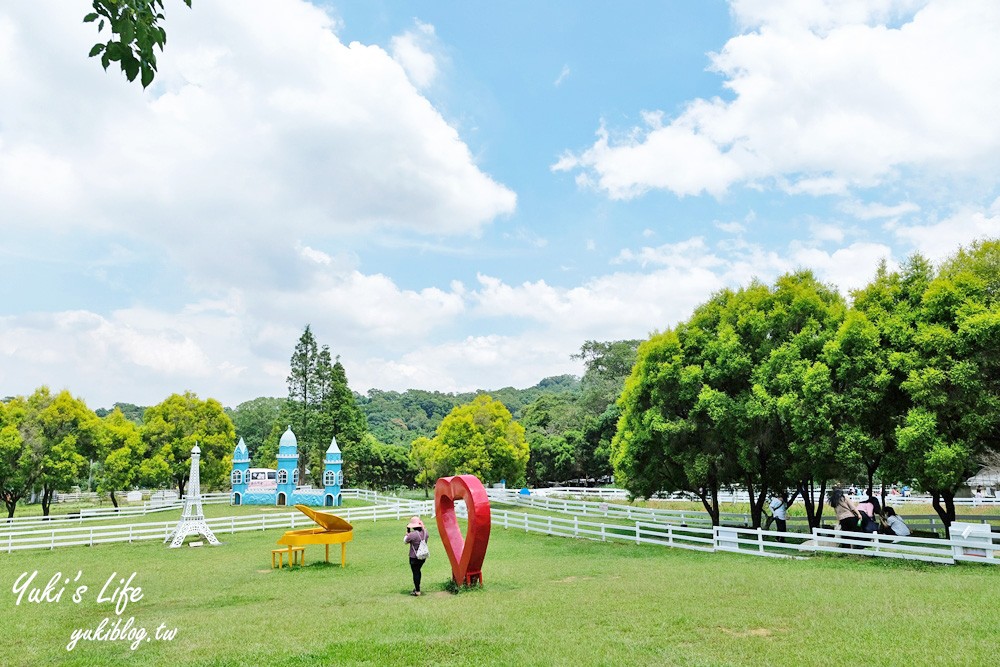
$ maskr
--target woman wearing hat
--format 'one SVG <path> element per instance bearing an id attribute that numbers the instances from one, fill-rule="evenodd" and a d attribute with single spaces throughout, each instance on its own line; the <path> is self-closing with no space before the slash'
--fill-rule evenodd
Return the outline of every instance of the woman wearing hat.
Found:
<path id="1" fill-rule="evenodd" d="M 412 573 L 414 588 L 410 595 L 416 596 L 420 596 L 421 568 L 425 561 L 426 554 L 423 559 L 418 557 L 418 551 L 422 542 L 426 542 L 427 538 L 427 532 L 423 523 L 419 517 L 413 516 L 407 525 L 407 533 L 404 539 L 404 543 L 409 545 L 409 560 Z"/>

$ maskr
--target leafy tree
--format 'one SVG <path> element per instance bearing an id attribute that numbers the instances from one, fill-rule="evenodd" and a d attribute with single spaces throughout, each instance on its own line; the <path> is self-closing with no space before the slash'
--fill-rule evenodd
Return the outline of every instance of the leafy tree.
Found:
<path id="1" fill-rule="evenodd" d="M 488 484 L 504 480 L 513 485 L 518 485 L 523 482 L 529 454 L 523 427 L 514 420 L 509 410 L 500 402 L 487 395 L 480 395 L 468 404 L 456 407 L 440 424 L 435 435 L 433 451 L 438 465 L 448 474 L 474 474 Z"/>
<path id="2" fill-rule="evenodd" d="M 93 11 L 84 17 L 84 22 L 98 22 L 98 32 L 103 31 L 106 22 L 113 36 L 105 43 L 99 42 L 92 47 L 88 56 L 93 57 L 100 55 L 103 68 L 107 70 L 111 62 L 118 62 L 122 71 L 131 83 L 141 73 L 141 83 L 144 89 L 153 81 L 158 66 L 155 54 L 156 46 L 162 52 L 166 42 L 166 33 L 159 22 L 164 19 L 162 0 L 92 0 Z M 190 8 L 192 0 L 182 0 Z"/>
<path id="3" fill-rule="evenodd" d="M 405 447 L 384 444 L 377 441 L 373 435 L 365 433 L 359 442 L 352 445 L 349 457 L 345 452 L 344 459 L 344 470 L 345 482 L 352 486 L 379 489 L 388 489 L 413 485 L 415 471 Z"/>
<path id="4" fill-rule="evenodd" d="M 338 357 L 329 372 L 329 382 L 325 392 L 321 395 L 320 410 L 329 420 L 333 435 L 342 446 L 348 449 L 353 444 L 361 441 L 368 431 L 367 424 L 364 414 L 359 408 L 355 396 L 349 389 L 345 369 Z"/>
<path id="5" fill-rule="evenodd" d="M 781 276 L 772 288 L 757 282 L 737 291 L 723 290 L 699 307 L 687 322 L 642 344 L 632 373 L 619 400 L 621 415 L 612 448 L 612 461 L 620 481 L 634 494 L 648 496 L 664 490 L 685 490 L 698 495 L 715 522 L 719 521 L 718 489 L 738 479 L 750 494 L 753 523 L 759 527 L 768 489 L 784 488 L 790 482 L 788 444 L 792 438 L 782 404 L 795 401 L 796 379 L 815 360 L 843 312 L 842 300 L 833 290 L 818 283 L 808 271 Z"/>
<path id="6" fill-rule="evenodd" d="M 527 469 L 527 482 L 535 487 L 549 482 L 562 482 L 573 478 L 577 474 L 576 469 L 578 449 L 583 438 L 579 431 L 569 431 L 565 434 L 549 435 L 542 433 L 533 433 L 528 436 L 528 441 L 530 454 Z"/>
<path id="7" fill-rule="evenodd" d="M 139 406 L 134 404 L 121 402 L 115 402 L 111 410 L 104 408 L 99 408 L 95 410 L 96 416 L 103 419 L 113 412 L 116 409 L 120 410 L 124 416 L 138 426 L 142 425 L 144 412 L 148 406 Z"/>
<path id="8" fill-rule="evenodd" d="M 429 496 L 429 490 L 435 483 L 438 478 L 447 475 L 446 462 L 446 457 L 439 447 L 440 442 L 422 436 L 415 439 L 411 445 L 409 455 L 412 467 L 415 471 L 415 482 L 425 490 L 425 498 Z"/>
<path id="9" fill-rule="evenodd" d="M 126 491 L 134 487 L 139 481 L 145 452 L 139 428 L 117 408 L 102 419 L 103 425 L 105 448 L 108 453 L 100 470 L 97 489 L 99 493 L 108 493 L 113 504 L 117 509 L 118 503 L 115 492 L 120 490 Z"/>
<path id="10" fill-rule="evenodd" d="M 321 383 L 321 371 L 318 367 L 319 352 L 316 340 L 307 324 L 295 347 L 290 362 L 290 373 L 287 379 L 289 392 L 288 403 L 292 429 L 296 433 L 300 454 L 298 467 L 300 479 L 304 479 L 315 453 L 323 439 L 317 431 L 316 415 Z"/>
<path id="11" fill-rule="evenodd" d="M 982 453 L 996 448 L 1000 437 L 1000 241 L 983 241 L 961 250 L 945 262 L 923 295 L 920 316 L 914 338 L 915 362 L 902 386 L 914 403 L 896 432 L 899 447 L 911 475 L 923 489 L 931 493 L 935 510 L 948 528 L 955 519 L 954 494 L 975 469 L 975 463 Z"/>
<path id="12" fill-rule="evenodd" d="M 697 494 L 716 525 L 719 520 L 718 490 L 733 473 L 726 452 L 726 438 L 720 437 L 720 430 L 726 428 L 725 395 L 706 386 L 704 369 L 697 362 L 697 346 L 693 343 L 686 349 L 681 336 L 696 338 L 701 329 L 684 332 L 670 330 L 653 336 L 639 347 L 636 363 L 619 400 L 622 415 L 612 445 L 612 459 L 617 481 L 636 496 L 651 497 L 662 491 L 686 490 Z M 712 308 L 730 297 L 724 293 L 717 296 Z"/>
<path id="13" fill-rule="evenodd" d="M 222 485 L 228 478 L 231 466 L 235 427 L 218 400 L 210 398 L 202 401 L 193 392 L 172 395 L 159 404 L 151 407 L 146 412 L 142 438 L 153 458 L 142 473 L 148 477 L 155 477 L 162 473 L 165 465 L 173 482 L 182 496 L 190 474 L 190 451 L 197 444 L 201 450 L 200 480 L 206 489 Z M 158 456 L 163 462 L 156 461 Z"/>
<path id="14" fill-rule="evenodd" d="M 38 473 L 40 453 L 33 445 L 37 440 L 34 434 L 34 428 L 25 422 L 28 407 L 25 398 L 15 397 L 0 405 L 0 492 L 8 512 L 8 518 L 13 518 L 18 501 L 30 493 Z"/>
<path id="15" fill-rule="evenodd" d="M 533 402 L 523 408 L 521 422 L 525 429 L 530 453 L 527 471 L 527 482 L 534 485 L 563 481 L 586 476 L 584 462 L 586 442 L 578 428 L 582 420 L 576 393 L 562 392 L 541 395 Z"/>
<path id="16" fill-rule="evenodd" d="M 866 473 L 869 491 L 874 492 L 873 483 L 876 473 L 880 475 L 884 505 L 886 479 L 897 481 L 906 477 L 905 461 L 898 448 L 895 431 L 903 422 L 912 403 L 902 386 L 916 362 L 914 340 L 923 295 L 933 277 L 933 269 L 928 261 L 920 255 L 912 255 L 898 272 L 889 272 L 884 261 L 880 263 L 875 279 L 864 288 L 853 293 L 853 311 L 862 314 L 875 328 L 878 340 L 862 358 L 868 358 L 871 366 L 880 368 L 880 390 L 872 391 L 862 387 L 853 405 L 845 406 L 845 413 L 855 415 L 859 428 L 847 441 L 848 449 L 857 452 Z M 859 354 L 855 351 L 843 357 L 847 364 L 857 366 L 852 359 Z M 844 365 L 831 358 L 830 363 L 833 367 Z"/>
<path id="17" fill-rule="evenodd" d="M 319 347 L 308 325 L 296 345 L 291 360 L 291 371 L 287 379 L 289 388 L 288 413 L 299 443 L 299 460 L 300 478 L 304 479 L 307 470 L 315 477 L 321 475 L 323 454 L 331 437 L 335 437 L 346 459 L 351 449 L 359 446 L 368 429 L 365 418 L 348 386 L 345 369 L 338 357 L 334 362 L 327 346 Z"/>
<path id="18" fill-rule="evenodd" d="M 37 436 L 41 454 L 36 482 L 42 486 L 41 502 L 44 516 L 48 516 L 54 495 L 58 491 L 64 491 L 76 484 L 82 471 L 86 469 L 88 461 L 103 458 L 103 441 L 100 421 L 82 400 L 75 398 L 65 390 L 53 397 L 47 387 L 41 387 L 29 400 L 29 410 L 27 420 L 37 425 Z"/>
<path id="19" fill-rule="evenodd" d="M 287 420 L 283 419 L 283 410 L 287 405 L 287 401 L 279 398 L 259 397 L 248 401 L 241 403 L 233 410 L 231 415 L 236 431 L 237 438 L 242 437 L 247 445 L 250 455 L 254 456 L 257 450 L 272 434 L 277 427 L 283 431 L 288 424 Z"/>

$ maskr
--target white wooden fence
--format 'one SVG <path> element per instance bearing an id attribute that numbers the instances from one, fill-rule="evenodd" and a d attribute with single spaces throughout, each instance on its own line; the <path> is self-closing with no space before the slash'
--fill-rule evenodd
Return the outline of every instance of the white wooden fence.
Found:
<path id="1" fill-rule="evenodd" d="M 47 529 L 28 528 L 12 530 L 0 536 L 0 552 L 10 552 L 29 549 L 51 549 L 70 546 L 91 546 L 99 544 L 157 539 L 167 539 L 178 522 L 174 521 L 86 527 L 63 527 Z M 209 518 L 205 521 L 217 536 L 239 532 L 314 526 L 314 522 L 300 511 L 293 512 Z M 414 513 L 433 514 L 433 503 L 426 502 L 420 503 L 411 501 L 392 505 L 377 505 L 366 507 L 338 508 L 337 515 L 350 522 L 406 519 Z"/>
<path id="2" fill-rule="evenodd" d="M 1000 542 L 994 533 L 978 539 L 955 536 L 950 540 L 887 536 L 813 528 L 811 533 L 784 533 L 729 526 L 681 525 L 676 516 L 667 514 L 667 520 L 637 516 L 629 523 L 606 523 L 594 520 L 593 514 L 577 513 L 577 501 L 564 501 L 561 506 L 552 499 L 544 499 L 550 512 L 570 514 L 558 516 L 513 511 L 492 507 L 493 526 L 555 536 L 656 545 L 712 552 L 727 552 L 770 557 L 807 556 L 822 552 L 918 560 L 939 563 L 953 563 L 957 560 L 995 564 L 1000 563 Z M 0 535 L 0 552 L 102 544 L 166 538 L 174 528 L 176 521 L 120 525 L 59 527 L 13 526 Z M 398 499 L 369 492 L 351 490 L 350 495 L 380 502 L 368 507 L 339 508 L 337 514 L 351 522 L 404 519 L 413 514 L 434 516 L 434 502 Z M 309 518 L 297 512 L 211 518 L 205 521 L 218 536 L 246 531 L 261 531 L 314 525 Z M 620 506 L 624 516 L 614 516 L 619 522 L 628 512 L 643 509 Z M 466 517 L 465 503 L 457 502 L 456 513 Z"/>
<path id="3" fill-rule="evenodd" d="M 712 522 L 708 512 L 693 510 L 676 510 L 635 507 L 630 505 L 521 495 L 515 491 L 496 489 L 488 489 L 488 496 L 494 502 L 530 507 L 547 511 L 608 518 L 631 521 L 640 520 L 684 525 L 711 526 Z M 944 525 L 936 514 L 906 515 L 905 522 L 912 529 L 944 534 Z M 749 527 L 752 523 L 750 514 L 720 512 L 720 522 L 724 525 Z M 958 515 L 955 520 L 973 523 L 1000 522 L 1000 515 Z M 789 525 L 800 525 L 805 528 L 800 534 L 809 532 L 805 525 L 808 520 L 806 516 L 792 516 L 788 518 Z"/>

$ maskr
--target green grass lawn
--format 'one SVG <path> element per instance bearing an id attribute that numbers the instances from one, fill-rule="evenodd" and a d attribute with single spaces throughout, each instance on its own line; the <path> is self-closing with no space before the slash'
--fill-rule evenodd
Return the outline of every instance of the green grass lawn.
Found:
<path id="1" fill-rule="evenodd" d="M 282 530 L 224 535 L 222 547 L 169 549 L 155 541 L 1 555 L 0 662 L 4 665 L 257 665 L 591 665 L 670 665 L 987 664 L 995 660 L 1000 619 L 1000 568 L 985 566 L 937 566 L 844 557 L 786 560 L 547 537 L 494 527 L 484 570 L 486 588 L 454 595 L 444 590 L 451 571 L 439 540 L 432 539 L 432 555 L 424 569 L 424 597 L 413 598 L 403 535 L 405 521 L 357 522 L 346 569 L 320 564 L 322 547 L 309 547 L 305 569 L 271 570 L 270 551 Z M 116 618 L 111 603 L 97 604 L 97 592 L 112 573 L 126 577 L 134 571 L 144 598 L 130 604 L 121 616 L 152 632 L 162 623 L 178 630 L 175 640 L 143 642 L 133 653 L 126 642 L 80 642 L 72 652 L 65 650 L 74 629 L 96 627 L 105 617 Z M 75 605 L 69 585 L 58 603 L 16 605 L 12 587 L 20 574 L 36 570 L 41 587 L 58 570 L 91 587 Z"/>

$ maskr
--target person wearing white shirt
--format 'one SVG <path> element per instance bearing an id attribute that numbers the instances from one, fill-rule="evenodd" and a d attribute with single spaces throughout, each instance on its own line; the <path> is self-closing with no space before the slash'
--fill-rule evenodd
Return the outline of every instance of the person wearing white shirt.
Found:
<path id="1" fill-rule="evenodd" d="M 770 502 L 770 508 L 779 533 L 787 532 L 787 512 L 789 504 L 788 495 L 786 491 L 782 491 L 774 496 Z M 784 536 L 777 536 L 777 540 L 783 542 Z"/>
<path id="2" fill-rule="evenodd" d="M 884 514 L 888 525 L 888 529 L 893 534 L 899 536 L 909 536 L 912 532 L 901 518 L 897 516 L 893 508 L 889 507 L 885 507 Z"/>

